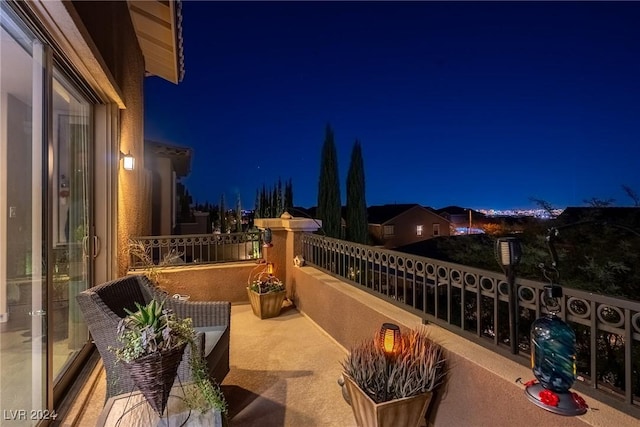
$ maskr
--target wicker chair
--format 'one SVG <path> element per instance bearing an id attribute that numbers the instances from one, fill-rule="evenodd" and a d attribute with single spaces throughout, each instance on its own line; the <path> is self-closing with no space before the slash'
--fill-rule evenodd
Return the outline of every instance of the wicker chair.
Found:
<path id="1" fill-rule="evenodd" d="M 225 301 L 207 302 L 191 302 L 170 298 L 168 294 L 151 283 L 146 276 L 134 275 L 120 278 L 94 287 L 82 292 L 76 297 L 90 332 L 103 361 L 106 373 L 107 386 L 106 398 L 133 391 L 135 387 L 122 363 L 116 363 L 115 354 L 108 348 L 121 346 L 116 336 L 117 325 L 121 319 L 126 316 L 125 308 L 133 312 L 137 309 L 135 303 L 146 304 L 152 299 L 165 300 L 165 307 L 173 309 L 177 316 L 183 318 L 191 317 L 197 333 L 196 345 L 205 359 L 211 378 L 220 383 L 229 371 L 230 303 Z M 182 381 L 188 381 L 191 375 L 189 361 L 191 351 L 188 345 L 178 370 L 178 377 Z"/>

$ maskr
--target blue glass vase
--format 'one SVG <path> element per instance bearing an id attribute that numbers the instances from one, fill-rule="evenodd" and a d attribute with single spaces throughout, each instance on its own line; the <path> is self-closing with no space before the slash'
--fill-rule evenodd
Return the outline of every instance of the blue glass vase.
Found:
<path id="1" fill-rule="evenodd" d="M 565 393 L 572 387 L 576 378 L 575 350 L 576 346 L 576 337 L 572 328 L 555 315 L 547 315 L 534 321 L 531 328 L 532 368 L 534 375 L 543 387 L 558 393 Z"/>

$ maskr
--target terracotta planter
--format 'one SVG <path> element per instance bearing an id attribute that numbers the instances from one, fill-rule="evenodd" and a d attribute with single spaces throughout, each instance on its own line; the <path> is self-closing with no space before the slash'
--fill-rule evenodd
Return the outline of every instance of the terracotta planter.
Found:
<path id="1" fill-rule="evenodd" d="M 260 294 L 247 288 L 248 295 L 252 308 L 254 314 L 260 318 L 263 319 L 275 317 L 279 315 L 286 294 L 286 290 L 272 293 Z"/>
<path id="2" fill-rule="evenodd" d="M 426 412 L 432 397 L 433 393 L 429 392 L 411 397 L 399 399 L 381 403 L 375 403 L 369 396 L 365 394 L 351 378 L 345 374 L 344 376 L 345 386 L 349 394 L 352 408 L 357 425 L 361 427 L 418 427 L 424 419 Z"/>

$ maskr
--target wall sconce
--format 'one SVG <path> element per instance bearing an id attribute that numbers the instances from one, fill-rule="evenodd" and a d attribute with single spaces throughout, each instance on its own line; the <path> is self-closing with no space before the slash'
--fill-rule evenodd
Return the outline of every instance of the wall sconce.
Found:
<path id="1" fill-rule="evenodd" d="M 274 264 L 270 262 L 268 262 L 266 268 L 267 274 L 272 275 L 274 274 Z"/>
<path id="2" fill-rule="evenodd" d="M 400 350 L 401 340 L 401 335 L 399 327 L 397 325 L 390 323 L 384 323 L 381 328 L 379 336 L 379 344 L 387 356 L 392 356 L 396 354 Z"/>
<path id="3" fill-rule="evenodd" d="M 266 228 L 264 231 L 263 240 L 263 247 L 267 248 L 273 246 L 271 242 L 272 242 L 272 232 L 270 228 Z"/>
<path id="4" fill-rule="evenodd" d="M 129 171 L 134 170 L 135 166 L 135 159 L 132 154 L 131 156 L 130 150 L 127 154 L 124 154 L 121 150 L 120 153 L 120 158 L 123 159 L 123 167 L 124 169 Z"/>

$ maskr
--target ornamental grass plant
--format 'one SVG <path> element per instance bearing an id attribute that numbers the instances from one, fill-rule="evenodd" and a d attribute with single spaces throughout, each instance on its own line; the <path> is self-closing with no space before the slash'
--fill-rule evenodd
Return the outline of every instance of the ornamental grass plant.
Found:
<path id="1" fill-rule="evenodd" d="M 435 391 L 443 382 L 446 376 L 446 361 L 443 348 L 429 338 L 425 328 L 413 329 L 402 335 L 400 347 L 397 353 L 393 355 L 387 355 L 379 344 L 377 336 L 370 340 L 363 341 L 352 348 L 350 353 L 342 363 L 345 374 L 352 378 L 359 388 L 363 391 L 376 403 L 386 402 L 391 400 L 415 396 L 422 393 Z"/>

